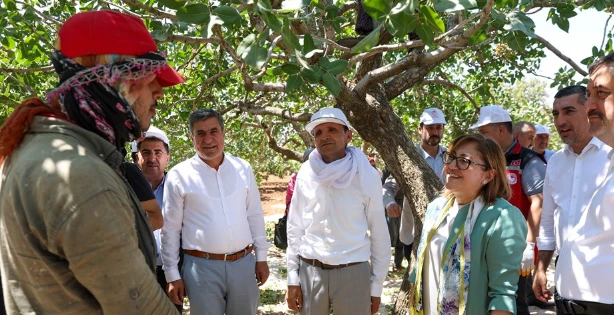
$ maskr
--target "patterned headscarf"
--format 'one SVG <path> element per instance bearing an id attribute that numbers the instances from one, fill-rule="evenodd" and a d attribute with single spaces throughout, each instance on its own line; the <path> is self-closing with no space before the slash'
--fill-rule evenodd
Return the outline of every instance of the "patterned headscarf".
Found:
<path id="1" fill-rule="evenodd" d="M 56 71 L 60 78 L 60 83 L 56 89 L 47 94 L 47 104 L 35 98 L 28 99 L 16 107 L 6 120 L 0 131 L 0 163 L 18 147 L 36 115 L 49 116 L 67 120 L 101 136 L 120 149 L 124 147 L 125 143 L 141 137 L 141 130 L 139 122 L 130 105 L 114 86 L 125 80 L 139 80 L 155 74 L 166 66 L 167 62 L 163 53 L 153 52 L 124 61 L 87 68 L 66 57 L 60 51 L 53 51 L 52 62 Z"/>

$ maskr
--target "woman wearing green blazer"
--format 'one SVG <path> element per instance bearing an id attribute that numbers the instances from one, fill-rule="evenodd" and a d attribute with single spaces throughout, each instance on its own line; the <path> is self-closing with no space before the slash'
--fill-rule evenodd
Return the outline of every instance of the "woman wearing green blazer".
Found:
<path id="1" fill-rule="evenodd" d="M 415 284 L 410 301 L 410 315 L 449 314 L 490 315 L 515 314 L 515 295 L 527 230 L 526 221 L 519 210 L 506 201 L 511 193 L 505 170 L 505 159 L 502 151 L 494 141 L 477 134 L 462 135 L 453 141 L 444 156 L 446 183 L 444 193 L 428 205 L 418 250 L 416 267 L 409 278 Z"/>

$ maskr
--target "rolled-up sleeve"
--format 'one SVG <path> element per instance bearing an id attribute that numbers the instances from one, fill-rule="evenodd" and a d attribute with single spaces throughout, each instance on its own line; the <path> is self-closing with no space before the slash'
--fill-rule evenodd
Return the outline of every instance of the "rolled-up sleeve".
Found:
<path id="1" fill-rule="evenodd" d="M 502 209 L 499 217 L 493 227 L 493 231 L 491 235 L 485 252 L 487 265 L 488 279 L 488 295 L 490 299 L 488 310 L 501 310 L 511 312 L 515 315 L 516 309 L 515 299 L 522 255 L 526 245 L 527 226 L 523 216 L 519 210 L 515 208 L 509 208 L 507 209 Z"/>

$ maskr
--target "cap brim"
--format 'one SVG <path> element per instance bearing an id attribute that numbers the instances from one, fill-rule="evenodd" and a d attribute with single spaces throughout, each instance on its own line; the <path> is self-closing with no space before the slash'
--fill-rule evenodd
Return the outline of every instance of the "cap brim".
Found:
<path id="1" fill-rule="evenodd" d="M 159 83 L 161 87 L 167 87 L 176 85 L 185 82 L 185 79 L 171 67 L 167 66 L 160 70 L 161 71 L 156 72 L 156 76 Z"/>
<path id="2" fill-rule="evenodd" d="M 325 117 L 312 121 L 305 126 L 305 130 L 310 133 L 312 132 L 315 127 L 323 123 L 332 122 L 332 123 L 336 123 L 341 125 L 346 126 L 350 129 L 352 127 L 348 124 L 347 124 L 342 120 L 336 118 L 330 117 Z"/>

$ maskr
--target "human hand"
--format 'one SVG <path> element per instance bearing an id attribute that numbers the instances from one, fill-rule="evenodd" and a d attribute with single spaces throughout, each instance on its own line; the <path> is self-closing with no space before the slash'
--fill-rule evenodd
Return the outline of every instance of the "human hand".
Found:
<path id="1" fill-rule="evenodd" d="M 288 308 L 294 311 L 299 312 L 301 311 L 302 307 L 302 291 L 300 287 L 300 286 L 289 285 L 288 288 L 287 292 L 286 297 Z"/>
<path id="2" fill-rule="evenodd" d="M 260 286 L 264 284 L 267 280 L 269 276 L 269 269 L 268 265 L 266 261 L 257 261 L 255 267 L 255 273 L 258 286 Z"/>
<path id="3" fill-rule="evenodd" d="M 393 218 L 399 217 L 401 214 L 401 207 L 395 202 L 396 203 L 392 203 L 387 207 L 386 208 L 386 212 L 388 216 L 388 217 Z"/>
<path id="4" fill-rule="evenodd" d="M 167 289 L 167 293 L 172 302 L 177 305 L 183 305 L 184 295 L 185 290 L 184 289 L 184 283 L 182 279 L 179 279 L 168 283 Z"/>
<path id="5" fill-rule="evenodd" d="M 523 253 L 523 257 L 521 263 L 520 271 L 520 275 L 524 277 L 528 276 L 534 268 L 534 253 L 535 243 L 531 242 L 527 242 L 527 245 Z"/>
<path id="6" fill-rule="evenodd" d="M 377 297 L 371 296 L 371 314 L 375 314 L 378 312 L 381 301 L 381 297 Z"/>
<path id="7" fill-rule="evenodd" d="M 545 272 L 538 269 L 534 274 L 534 280 L 532 286 L 532 288 L 536 298 L 541 301 L 545 302 L 549 301 L 552 297 L 552 293 L 547 289 L 547 278 Z"/>

